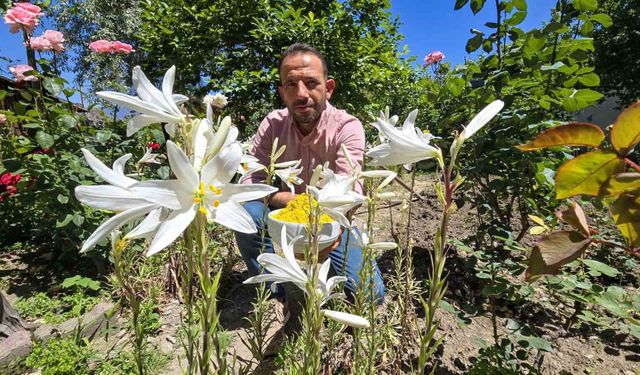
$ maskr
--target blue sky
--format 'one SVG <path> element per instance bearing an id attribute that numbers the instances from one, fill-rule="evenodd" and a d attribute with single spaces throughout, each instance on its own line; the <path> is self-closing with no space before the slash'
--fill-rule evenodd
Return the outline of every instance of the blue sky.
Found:
<path id="1" fill-rule="evenodd" d="M 493 3 L 488 1 L 482 11 L 474 15 L 468 5 L 458 11 L 454 11 L 454 0 L 392 0 L 392 13 L 400 16 L 401 25 L 400 30 L 405 37 L 403 44 L 408 45 L 411 55 L 416 56 L 421 64 L 424 56 L 433 50 L 440 50 L 445 54 L 446 60 L 454 65 L 464 62 L 464 58 L 467 54 L 465 48 L 467 40 L 472 36 L 469 29 L 474 28 L 489 33 L 488 28 L 484 27 L 485 22 L 495 22 L 495 7 Z M 539 26 L 544 21 L 549 20 L 550 10 L 556 5 L 556 0 L 528 0 L 528 16 L 519 27 L 526 31 Z"/>
<path id="2" fill-rule="evenodd" d="M 406 37 L 401 46 L 407 44 L 411 55 L 416 57 L 418 63 L 428 53 L 434 50 L 441 50 L 446 56 L 446 61 L 455 65 L 463 62 L 466 55 L 465 46 L 466 42 L 471 36 L 470 29 L 475 28 L 485 31 L 484 23 L 495 20 L 495 11 L 492 2 L 488 2 L 484 9 L 478 14 L 474 16 L 468 6 L 458 11 L 453 10 L 454 0 L 392 0 L 392 13 L 399 16 L 401 24 L 400 31 Z M 8 66 L 26 62 L 25 54 L 21 34 L 11 34 L 7 25 L 1 24 L 0 29 L 0 56 L 12 59 L 11 63 L 0 60 L 0 74 L 9 76 Z M 536 27 L 549 18 L 550 10 L 555 4 L 557 0 L 529 0 L 528 18 L 519 26 L 525 30 Z M 36 31 L 36 35 L 40 35 L 48 25 L 46 21 Z M 66 78 L 71 81 L 70 73 L 65 73 Z"/>

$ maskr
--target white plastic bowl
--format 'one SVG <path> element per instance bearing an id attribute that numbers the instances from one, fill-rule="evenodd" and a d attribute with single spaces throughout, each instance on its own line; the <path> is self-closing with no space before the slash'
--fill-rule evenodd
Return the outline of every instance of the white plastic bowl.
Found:
<path id="1" fill-rule="evenodd" d="M 304 224 L 288 222 L 273 218 L 283 209 L 279 209 L 270 212 L 268 216 L 268 231 L 273 241 L 281 247 L 281 235 L 282 227 L 286 226 L 287 242 L 299 235 L 303 236 L 294 245 L 294 252 L 303 255 L 309 240 L 307 231 Z M 318 245 L 319 251 L 327 248 L 335 242 L 340 234 L 340 225 L 335 221 L 323 224 L 320 229 Z"/>

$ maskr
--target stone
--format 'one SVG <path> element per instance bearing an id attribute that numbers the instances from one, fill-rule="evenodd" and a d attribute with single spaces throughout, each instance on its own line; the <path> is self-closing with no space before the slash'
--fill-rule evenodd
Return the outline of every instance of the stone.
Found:
<path id="1" fill-rule="evenodd" d="M 69 337 L 75 335 L 80 324 L 82 337 L 93 338 L 99 330 L 114 319 L 114 314 L 110 313 L 114 309 L 114 304 L 110 302 L 103 302 L 98 304 L 91 310 L 79 318 L 72 318 L 56 326 L 48 324 L 44 324 L 37 328 L 33 335 L 39 342 L 46 343 L 52 337 Z"/>
<path id="2" fill-rule="evenodd" d="M 27 330 L 15 332 L 0 342 L 0 369 L 7 368 L 13 363 L 17 362 L 27 357 L 31 352 L 33 347 L 30 334 Z"/>

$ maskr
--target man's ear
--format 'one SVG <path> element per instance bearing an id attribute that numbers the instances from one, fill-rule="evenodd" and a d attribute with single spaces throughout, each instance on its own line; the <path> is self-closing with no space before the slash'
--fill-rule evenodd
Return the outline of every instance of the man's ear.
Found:
<path id="1" fill-rule="evenodd" d="M 283 102 L 285 101 L 284 92 L 283 94 L 283 89 L 282 85 L 278 85 L 277 90 L 280 97 Z"/>
<path id="2" fill-rule="evenodd" d="M 326 95 L 326 99 L 329 100 L 330 99 L 335 88 L 336 83 L 333 78 L 329 78 L 326 82 L 326 91 L 327 89 Z"/>

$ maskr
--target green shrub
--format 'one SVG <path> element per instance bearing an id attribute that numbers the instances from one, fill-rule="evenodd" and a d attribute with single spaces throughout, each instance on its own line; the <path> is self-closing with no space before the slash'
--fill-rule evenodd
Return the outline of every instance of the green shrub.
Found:
<path id="1" fill-rule="evenodd" d="M 79 343 L 72 339 L 64 338 L 51 339 L 44 347 L 36 343 L 34 350 L 26 359 L 26 366 L 32 369 L 39 369 L 42 375 L 80 375 L 89 374 L 88 363 L 94 354 L 86 340 Z"/>

